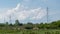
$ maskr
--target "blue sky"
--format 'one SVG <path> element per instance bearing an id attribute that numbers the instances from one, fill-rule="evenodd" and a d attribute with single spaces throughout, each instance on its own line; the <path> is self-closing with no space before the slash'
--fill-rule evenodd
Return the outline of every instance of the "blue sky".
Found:
<path id="1" fill-rule="evenodd" d="M 8 21 L 9 23 L 9 16 L 11 16 L 11 21 L 13 22 L 17 19 L 21 22 L 23 23 L 26 22 L 24 23 L 29 22 L 38 23 L 42 22 L 46 22 L 46 9 L 48 6 L 49 10 L 48 8 L 49 12 L 49 22 L 57 20 L 60 20 L 60 0 L 0 0 L 0 22 L 3 23 L 5 18 L 5 22 Z"/>

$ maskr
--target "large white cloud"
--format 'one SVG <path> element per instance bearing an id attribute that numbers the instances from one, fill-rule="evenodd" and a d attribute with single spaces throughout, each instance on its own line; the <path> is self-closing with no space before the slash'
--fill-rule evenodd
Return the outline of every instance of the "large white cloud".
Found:
<path id="1" fill-rule="evenodd" d="M 34 17 L 33 15 L 32 19 L 38 20 L 42 18 L 46 15 L 46 10 L 44 9 L 36 8 L 38 9 L 34 10 Z"/>
<path id="2" fill-rule="evenodd" d="M 1 20 L 2 16 L 0 13 L 0 18 Z"/>
<path id="3" fill-rule="evenodd" d="M 46 10 L 41 8 L 41 7 L 40 8 L 35 8 L 35 9 L 29 9 L 20 4 L 21 3 L 17 4 L 17 6 L 16 7 L 8 10 L 7 10 L 7 12 L 3 13 L 3 16 L 5 16 L 6 18 L 9 18 L 10 15 L 12 19 L 14 18 L 14 19 L 18 19 L 23 21 L 23 20 L 26 20 L 27 18 L 30 18 L 28 20 L 30 19 L 30 20 L 38 20 L 42 18 L 46 15 Z M 1 13 L 0 16 L 2 16 Z M 3 17 L 0 17 L 0 19 Z M 27 9 L 28 9 L 28 10 Z"/>

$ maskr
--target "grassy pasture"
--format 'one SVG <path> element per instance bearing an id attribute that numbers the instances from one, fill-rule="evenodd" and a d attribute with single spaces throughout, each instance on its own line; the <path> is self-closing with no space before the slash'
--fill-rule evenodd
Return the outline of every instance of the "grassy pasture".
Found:
<path id="1" fill-rule="evenodd" d="M 0 34 L 60 34 L 60 30 L 0 30 Z"/>

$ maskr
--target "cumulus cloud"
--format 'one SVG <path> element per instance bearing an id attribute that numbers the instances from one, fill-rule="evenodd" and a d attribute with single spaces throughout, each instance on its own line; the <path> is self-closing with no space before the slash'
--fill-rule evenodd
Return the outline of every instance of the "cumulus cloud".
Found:
<path id="1" fill-rule="evenodd" d="M 0 13 L 0 18 L 1 20 L 2 16 Z"/>
<path id="2" fill-rule="evenodd" d="M 16 4 L 18 5 L 16 7 L 9 10 L 7 10 L 6 15 L 10 15 L 14 13 L 19 10 L 20 6 L 20 4 Z"/>
<path id="3" fill-rule="evenodd" d="M 22 21 L 27 19 L 30 20 L 38 20 L 42 18 L 46 15 L 46 10 L 41 8 L 42 7 L 33 9 L 25 10 L 28 8 L 25 7 L 19 3 L 20 4 L 16 4 L 18 5 L 14 8 L 7 10 L 8 11 L 2 14 L 4 14 L 3 17 L 4 16 L 8 18 L 10 15 L 13 20 L 13 18 L 16 19 L 22 20 Z M 1 14 L 0 15 L 1 16 L 3 16 Z M 11 15 L 12 15 L 13 16 L 11 16 Z M 3 18 L 1 17 L 0 18 Z M 28 19 L 28 18 L 29 18 L 30 19 Z"/>
<path id="4" fill-rule="evenodd" d="M 33 19 L 38 20 L 42 18 L 46 15 L 46 11 L 44 9 L 36 8 L 38 9 L 34 11 L 34 16 L 30 19 Z"/>

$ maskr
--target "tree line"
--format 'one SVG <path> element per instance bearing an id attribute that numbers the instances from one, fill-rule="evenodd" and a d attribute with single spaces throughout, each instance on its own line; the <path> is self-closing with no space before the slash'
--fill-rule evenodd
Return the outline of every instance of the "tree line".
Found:
<path id="1" fill-rule="evenodd" d="M 19 20 L 15 20 L 15 23 L 14 24 L 10 23 L 10 25 L 8 22 L 4 23 L 0 23 L 0 29 L 60 29 L 60 20 L 51 22 L 52 23 L 43 23 L 37 24 L 39 23 L 33 24 L 32 22 L 28 22 L 27 24 L 20 23 Z"/>

